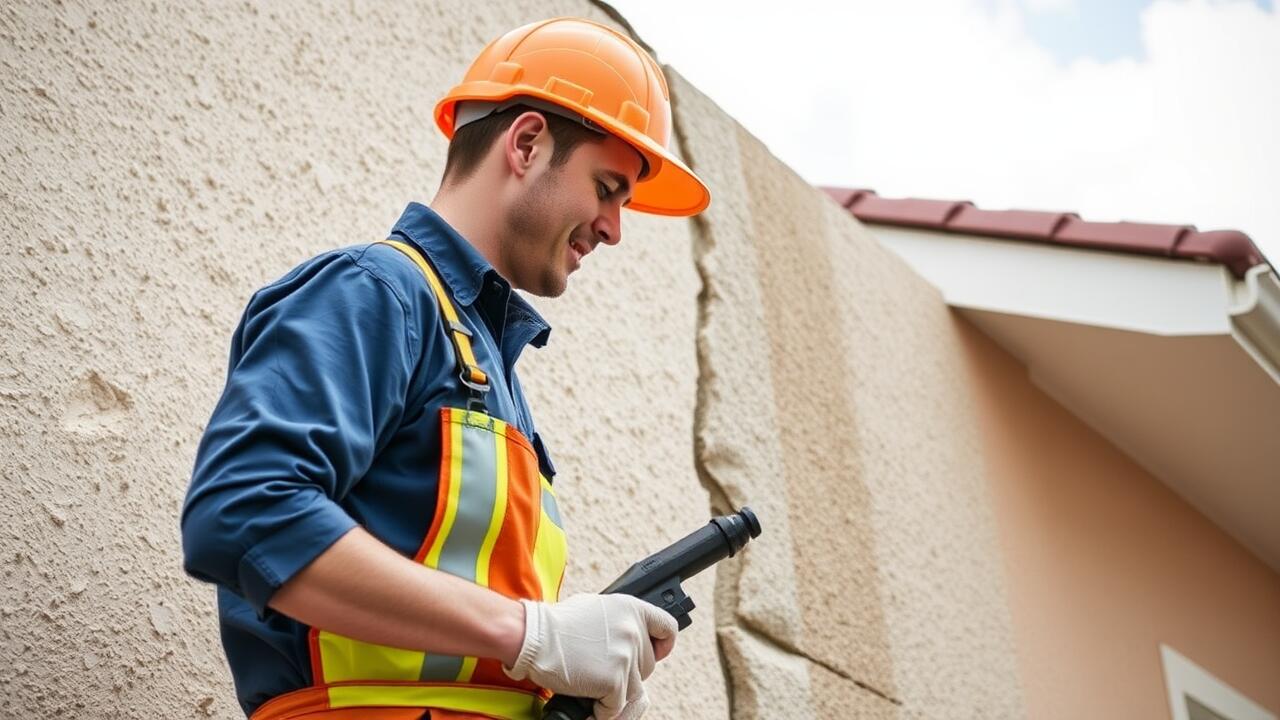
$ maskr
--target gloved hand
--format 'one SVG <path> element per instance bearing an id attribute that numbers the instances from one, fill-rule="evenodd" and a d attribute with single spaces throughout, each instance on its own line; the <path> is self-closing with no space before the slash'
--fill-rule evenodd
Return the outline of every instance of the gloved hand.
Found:
<path id="1" fill-rule="evenodd" d="M 650 638 L 674 640 L 678 627 L 676 620 L 666 612 L 638 598 L 619 594 L 582 594 L 554 604 L 521 600 L 525 608 L 525 633 L 522 647 L 514 666 L 503 670 L 515 680 L 528 679 L 557 693 L 593 699 L 595 720 L 636 720 L 650 705 L 642 681 L 652 673 L 655 665 L 654 649 Z"/>

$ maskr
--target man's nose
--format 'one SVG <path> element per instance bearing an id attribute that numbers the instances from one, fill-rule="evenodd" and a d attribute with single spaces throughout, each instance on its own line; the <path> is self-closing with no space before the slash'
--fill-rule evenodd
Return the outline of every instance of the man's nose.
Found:
<path id="1" fill-rule="evenodd" d="M 610 204 L 607 209 L 603 210 L 591 226 L 597 240 L 602 243 L 612 245 L 618 244 L 621 239 L 621 232 L 620 209 L 615 205 Z"/>

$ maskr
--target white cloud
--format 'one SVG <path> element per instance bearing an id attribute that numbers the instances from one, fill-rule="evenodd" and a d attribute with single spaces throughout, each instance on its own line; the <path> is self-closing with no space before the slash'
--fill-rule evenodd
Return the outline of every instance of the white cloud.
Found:
<path id="1" fill-rule="evenodd" d="M 1271 258 L 1280 261 L 1280 16 L 1261 10 L 1252 1 L 1159 0 L 1142 12 L 1143 59 L 1101 63 L 1086 59 L 1061 67 L 1025 33 L 1021 11 L 1007 1 L 984 7 L 976 0 L 884 3 L 862 0 L 837 4 L 799 0 L 769 6 L 737 3 L 640 0 L 615 3 L 657 52 L 767 143 L 773 152 L 814 183 L 872 187 L 883 195 L 970 199 L 986 208 L 1073 209 L 1089 219 L 1189 223 L 1204 229 L 1233 228 L 1248 232 Z"/>

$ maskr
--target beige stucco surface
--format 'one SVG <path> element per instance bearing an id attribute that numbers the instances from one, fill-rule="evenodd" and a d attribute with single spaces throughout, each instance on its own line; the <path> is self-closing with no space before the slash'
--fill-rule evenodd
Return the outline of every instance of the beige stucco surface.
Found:
<path id="1" fill-rule="evenodd" d="M 768 153 L 765 147 L 674 73 L 678 120 L 689 158 L 719 194 L 698 224 L 698 261 L 705 285 L 699 349 L 704 383 L 700 391 L 699 456 L 706 472 L 732 501 L 768 499 L 769 521 L 790 536 L 753 549 L 736 580 L 736 611 L 721 615 L 721 637 L 739 677 L 793 677 L 803 672 L 808 683 L 768 682 L 734 694 L 738 717 L 778 717 L 775 707 L 794 707 L 795 717 L 1021 717 L 1022 704 L 993 521 L 987 500 L 979 438 L 970 427 L 963 370 L 949 314 L 937 294 L 856 223 Z M 764 560 L 790 552 L 790 575 L 773 574 L 788 559 Z"/>
<path id="2" fill-rule="evenodd" d="M 252 291 L 316 252 L 384 237 L 406 201 L 431 199 L 446 147 L 429 118 L 435 97 L 456 80 L 485 41 L 521 23 L 560 13 L 607 19 L 587 2 L 342 4 L 272 2 L 87 5 L 23 2 L 0 9 L 0 206 L 3 263 L 0 464 L 4 485 L 0 547 L 5 580 L 0 596 L 1 717 L 238 717 L 217 634 L 212 589 L 182 575 L 177 520 L 196 445 L 223 382 L 230 333 Z M 694 468 L 695 334 L 698 281 L 692 262 L 689 222 L 628 217 L 628 242 L 590 258 L 571 292 L 555 302 L 538 302 L 556 328 L 549 347 L 526 355 L 523 380 L 560 471 L 559 486 L 574 555 L 565 590 L 598 589 L 634 561 L 706 522 L 710 505 Z M 708 574 L 688 587 L 706 605 L 653 685 L 656 716 L 727 717 L 727 698 L 712 621 L 714 577 Z"/>
<path id="3" fill-rule="evenodd" d="M 0 8 L 0 236 L 4 244 L 0 354 L 0 563 L 6 580 L 0 592 L 0 717 L 237 717 L 218 638 L 212 589 L 182 575 L 177 520 L 197 442 L 223 384 L 229 336 L 250 293 L 318 251 L 382 238 L 407 201 L 431 199 L 446 147 L 429 118 L 431 107 L 487 39 L 526 21 L 565 13 L 609 19 L 596 3 L 566 1 L 386 4 L 356 0 L 321 7 L 289 2 L 85 6 L 21 2 Z M 555 327 L 549 345 L 521 359 L 521 378 L 558 468 L 558 490 L 574 552 L 565 591 L 598 589 L 636 560 L 704 523 L 709 513 L 748 503 L 760 515 L 765 534 L 741 555 L 687 584 L 698 604 L 693 623 L 651 682 L 655 718 L 1024 718 L 1039 696 L 1024 643 L 1011 614 L 990 473 L 992 444 L 978 422 L 986 391 L 971 376 L 967 336 L 936 293 L 843 211 L 801 180 L 698 90 L 671 71 L 680 151 L 712 187 L 712 209 L 694 221 L 626 215 L 624 243 L 591 256 L 562 299 L 534 301 Z"/>
<path id="4" fill-rule="evenodd" d="M 1047 720 L 1087 717 L 1169 717 L 1159 645 L 1164 643 L 1276 715 L 1280 709 L 1280 576 L 1155 478 L 1034 386 L 1016 360 L 968 323 L 957 320 L 970 366 L 970 379 L 988 463 L 993 502 L 1006 561 L 1010 602 L 1030 717 Z"/>

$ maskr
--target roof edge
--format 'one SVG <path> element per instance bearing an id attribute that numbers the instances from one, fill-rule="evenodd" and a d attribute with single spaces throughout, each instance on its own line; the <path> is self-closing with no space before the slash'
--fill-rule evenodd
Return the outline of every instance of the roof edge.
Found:
<path id="1" fill-rule="evenodd" d="M 861 221 L 866 223 L 913 227 L 955 233 L 986 236 L 1216 263 L 1225 266 L 1235 278 L 1243 280 L 1251 268 L 1266 264 L 1266 258 L 1248 235 L 1236 230 L 1199 231 L 1195 226 L 1132 222 L 1096 222 L 1083 220 L 1077 213 L 1027 210 L 987 210 L 976 207 L 972 202 L 913 198 L 886 198 L 869 189 L 820 186 L 821 190 Z"/>

